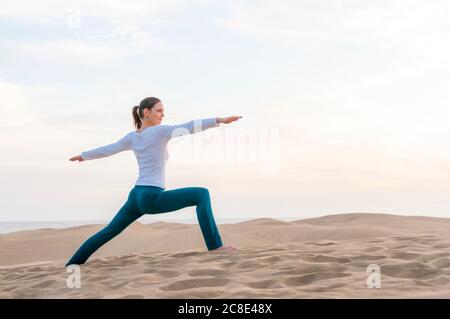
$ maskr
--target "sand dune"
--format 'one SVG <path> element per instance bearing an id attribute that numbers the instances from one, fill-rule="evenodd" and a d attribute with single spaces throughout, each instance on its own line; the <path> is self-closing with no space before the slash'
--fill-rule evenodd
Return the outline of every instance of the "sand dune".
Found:
<path id="1" fill-rule="evenodd" d="M 62 229 L 46 229 L 18 232 L 0 235 L 0 298 L 410 298 L 427 297 L 450 298 L 450 219 L 380 214 L 340 214 L 291 222 L 263 218 L 241 223 L 219 225 L 225 243 L 237 246 L 241 250 L 230 253 L 210 253 L 206 251 L 198 226 L 164 222 L 145 225 L 137 222 L 94 254 L 86 264 L 81 266 L 81 288 L 67 288 L 66 281 L 68 275 L 63 264 L 85 239 L 104 225 L 81 226 Z M 379 265 L 381 273 L 381 288 L 368 288 L 366 282 L 368 276 L 367 267 L 371 264 Z"/>

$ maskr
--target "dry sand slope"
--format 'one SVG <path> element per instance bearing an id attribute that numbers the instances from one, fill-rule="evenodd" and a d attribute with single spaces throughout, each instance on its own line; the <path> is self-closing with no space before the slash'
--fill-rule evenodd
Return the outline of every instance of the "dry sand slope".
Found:
<path id="1" fill-rule="evenodd" d="M 17 232 L 0 236 L 0 298 L 323 298 L 383 298 L 450 297 L 450 219 L 372 214 L 342 214 L 291 222 L 284 222 L 272 219 L 259 219 L 231 225 L 219 225 L 225 243 L 238 246 L 241 250 L 230 253 L 208 253 L 205 249 L 198 225 L 159 223 L 147 225 L 136 223 L 93 255 L 86 264 L 81 266 L 81 288 L 67 288 L 66 281 L 68 275 L 63 264 L 81 243 L 102 226 L 98 225 L 75 227 L 59 230 L 41 230 Z M 366 282 L 368 276 L 367 267 L 371 264 L 379 264 L 381 273 L 381 288 L 368 288 Z"/>

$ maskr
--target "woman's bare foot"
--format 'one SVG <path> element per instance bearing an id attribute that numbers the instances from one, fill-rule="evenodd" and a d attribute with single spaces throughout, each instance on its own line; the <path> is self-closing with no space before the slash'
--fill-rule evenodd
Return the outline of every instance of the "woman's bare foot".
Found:
<path id="1" fill-rule="evenodd" d="M 233 246 L 221 246 L 221 247 L 211 250 L 211 252 L 229 252 L 237 250 L 238 249 Z"/>

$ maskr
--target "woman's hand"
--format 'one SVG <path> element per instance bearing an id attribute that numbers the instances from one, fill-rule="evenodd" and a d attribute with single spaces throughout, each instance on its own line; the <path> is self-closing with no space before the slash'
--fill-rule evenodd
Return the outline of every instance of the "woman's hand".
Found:
<path id="1" fill-rule="evenodd" d="M 241 118 L 243 117 L 241 116 L 231 116 L 229 117 L 221 118 L 217 118 L 217 123 L 221 123 L 228 124 L 232 122 L 236 121 Z"/>
<path id="2" fill-rule="evenodd" d="M 70 161 L 76 161 L 78 160 L 80 162 L 85 160 L 80 156 L 82 155 L 78 155 L 76 156 L 75 156 L 71 158 L 70 157 Z"/>

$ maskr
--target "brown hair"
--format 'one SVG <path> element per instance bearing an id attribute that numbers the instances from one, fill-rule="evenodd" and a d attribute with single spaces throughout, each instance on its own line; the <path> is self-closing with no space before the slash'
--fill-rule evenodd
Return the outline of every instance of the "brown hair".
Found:
<path id="1" fill-rule="evenodd" d="M 134 121 L 134 125 L 137 129 L 141 129 L 142 123 L 141 119 L 143 114 L 143 110 L 147 107 L 150 111 L 153 106 L 159 102 L 161 102 L 159 98 L 153 97 L 147 97 L 140 102 L 139 106 L 134 106 L 132 109 L 132 114 Z"/>

